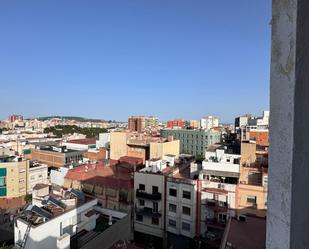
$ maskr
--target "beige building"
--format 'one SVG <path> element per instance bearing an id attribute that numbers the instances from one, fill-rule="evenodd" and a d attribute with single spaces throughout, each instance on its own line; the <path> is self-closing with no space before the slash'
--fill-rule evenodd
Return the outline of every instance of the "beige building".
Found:
<path id="1" fill-rule="evenodd" d="M 142 158 L 144 162 L 147 160 L 157 158 L 161 158 L 165 155 L 174 155 L 178 159 L 180 148 L 180 144 L 179 140 L 173 140 L 171 141 L 165 138 L 157 137 L 152 137 L 148 135 L 141 134 L 132 132 L 112 132 L 110 138 L 110 159 L 117 160 L 121 157 L 126 156 Z"/>
<path id="2" fill-rule="evenodd" d="M 265 217 L 267 208 L 267 192 L 268 172 L 268 168 L 262 167 L 259 163 L 256 157 L 256 142 L 242 142 L 241 147 L 241 159 L 240 176 L 239 183 L 236 190 L 236 203 L 237 211 L 238 215 L 243 215 L 248 214 L 255 215 L 261 217 Z"/>
<path id="3" fill-rule="evenodd" d="M 22 161 L 10 162 L 6 162 L 0 163 L 0 198 L 13 198 L 20 197 L 26 195 L 27 191 L 27 180 L 29 168 L 29 161 L 24 160 Z"/>

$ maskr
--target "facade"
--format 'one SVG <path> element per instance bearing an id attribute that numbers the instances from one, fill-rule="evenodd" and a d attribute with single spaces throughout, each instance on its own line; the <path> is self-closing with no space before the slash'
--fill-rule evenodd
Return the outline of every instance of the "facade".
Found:
<path id="1" fill-rule="evenodd" d="M 196 156 L 204 156 L 205 150 L 208 146 L 212 144 L 219 143 L 221 140 L 221 134 L 219 131 L 205 130 L 201 130 L 179 129 L 163 129 L 159 132 L 161 136 L 166 138 L 171 137 L 176 140 L 180 140 L 180 153 L 184 153 L 189 154 Z"/>
<path id="2" fill-rule="evenodd" d="M 81 193 L 76 195 L 71 193 L 69 190 L 57 196 L 54 193 L 53 197 L 48 196 L 42 196 L 42 200 L 40 206 L 34 204 L 27 207 L 28 215 L 21 215 L 16 220 L 14 227 L 14 237 L 16 248 L 44 248 L 48 249 L 61 248 L 70 248 L 71 236 L 76 235 L 78 231 L 85 229 L 85 231 L 92 231 L 96 226 L 96 220 L 99 216 L 94 211 L 94 207 L 97 203 L 97 199 L 86 199 Z"/>
<path id="3" fill-rule="evenodd" d="M 102 147 L 98 149 L 93 149 L 89 150 L 83 154 L 83 159 L 85 160 L 96 161 L 103 160 L 107 160 L 108 158 L 108 152 L 106 148 L 104 147 Z"/>
<path id="4" fill-rule="evenodd" d="M 142 116 L 132 116 L 128 118 L 128 128 L 129 130 L 134 132 L 135 131 L 140 133 L 141 132 L 147 128 L 152 127 L 156 127 L 158 124 L 158 120 L 156 117 L 148 116 L 150 117 Z"/>
<path id="5" fill-rule="evenodd" d="M 26 195 L 27 193 L 27 180 L 29 168 L 29 161 L 20 159 L 21 160 L 7 162 L 3 163 L 0 163 L 0 198 L 4 198 L 9 199 L 22 197 Z"/>
<path id="6" fill-rule="evenodd" d="M 32 193 L 33 187 L 37 184 L 47 184 L 49 183 L 48 174 L 48 166 L 45 164 L 40 164 L 36 162 L 30 161 L 29 171 L 28 176 L 28 182 L 27 191 L 28 193 Z"/>
<path id="7" fill-rule="evenodd" d="M 202 129 L 206 129 L 208 130 L 219 126 L 219 119 L 216 117 L 212 116 L 208 116 L 203 118 L 200 120 L 200 128 Z"/>
<path id="8" fill-rule="evenodd" d="M 236 215 L 235 208 L 236 210 L 236 192 L 240 174 L 240 160 L 241 156 L 236 154 L 230 154 L 226 153 L 224 148 L 206 151 L 205 159 L 202 163 L 202 169 L 199 177 L 202 182 L 201 191 L 201 226 L 200 228 L 201 236 L 205 241 L 206 245 L 216 238 L 221 238 L 227 221 L 230 217 L 235 217 Z M 216 242 L 220 244 L 220 240 Z"/>
<path id="9" fill-rule="evenodd" d="M 175 120 L 167 121 L 166 123 L 166 127 L 169 128 L 184 128 L 185 126 L 185 120 L 181 119 L 177 119 Z"/>
<path id="10" fill-rule="evenodd" d="M 31 159 L 34 160 L 47 164 L 50 167 L 54 167 L 58 168 L 73 163 L 77 163 L 83 159 L 82 155 L 86 151 L 80 150 L 72 150 L 68 149 L 64 146 L 61 147 L 57 146 L 47 146 L 45 147 L 39 147 L 35 149 L 31 150 Z"/>
<path id="11" fill-rule="evenodd" d="M 134 173 L 134 191 L 135 197 L 134 231 L 134 238 L 137 243 L 146 244 L 150 244 L 157 248 L 162 248 L 165 234 L 165 225 L 164 221 L 165 215 L 164 197 L 165 195 L 165 175 L 161 172 L 167 169 L 167 165 L 162 160 L 154 161 L 147 162 L 146 168 Z"/>
<path id="12" fill-rule="evenodd" d="M 197 212 L 197 208 L 199 205 L 199 180 L 193 178 L 190 174 L 190 165 L 186 165 L 181 169 L 179 169 L 170 176 L 167 177 L 166 190 L 166 230 L 168 233 L 169 244 L 174 244 L 174 238 L 176 234 L 178 240 L 182 238 L 184 245 L 187 248 L 190 240 L 199 235 L 199 229 L 197 225 L 199 222 L 199 217 Z"/>
<path id="13" fill-rule="evenodd" d="M 190 120 L 189 126 L 193 129 L 197 129 L 200 128 L 200 122 L 197 120 Z"/>
<path id="14" fill-rule="evenodd" d="M 12 114 L 14 115 L 10 115 L 8 118 L 8 120 L 10 123 L 14 123 L 16 121 L 23 121 L 23 116 L 21 115 Z"/>
<path id="15" fill-rule="evenodd" d="M 180 145 L 179 141 L 173 140 L 169 140 L 165 138 L 156 137 L 152 137 L 148 135 L 126 132 L 112 132 L 111 135 L 110 149 L 110 153 L 111 159 L 116 160 L 124 156 L 134 157 L 138 158 L 142 158 L 144 162 L 147 160 L 155 158 L 161 158 L 166 154 L 173 155 L 177 158 L 179 155 L 179 149 Z"/>
<path id="16" fill-rule="evenodd" d="M 69 140 L 63 143 L 64 147 L 65 145 L 67 149 L 74 150 L 79 150 L 83 151 L 91 149 L 95 149 L 96 147 L 96 140 L 94 139 L 86 138 L 84 139 L 79 139 Z"/>

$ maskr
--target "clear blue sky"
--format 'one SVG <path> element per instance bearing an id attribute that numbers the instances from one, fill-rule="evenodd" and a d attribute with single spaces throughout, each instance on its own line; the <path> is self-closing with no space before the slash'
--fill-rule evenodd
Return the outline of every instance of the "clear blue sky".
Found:
<path id="1" fill-rule="evenodd" d="M 130 115 L 155 115 L 164 120 L 180 117 L 187 119 L 197 119 L 206 115 L 215 115 L 225 122 L 232 122 L 235 116 L 245 113 L 259 114 L 269 106 L 270 23 L 271 15 L 271 0 L 250 1 L 246 0 L 185 0 L 140 0 L 105 1 L 51 0 L 24 1 L 2 0 L 0 6 L 0 118 L 5 118 L 12 113 L 22 114 L 27 117 L 51 115 L 76 115 L 97 118 L 124 120 Z"/>

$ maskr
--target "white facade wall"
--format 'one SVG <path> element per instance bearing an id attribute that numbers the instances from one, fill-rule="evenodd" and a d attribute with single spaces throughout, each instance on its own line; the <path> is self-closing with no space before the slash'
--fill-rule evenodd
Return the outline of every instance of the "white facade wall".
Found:
<path id="1" fill-rule="evenodd" d="M 108 146 L 110 142 L 110 133 L 100 133 L 99 136 L 99 140 L 96 141 L 96 148 L 108 147 Z"/>
<path id="2" fill-rule="evenodd" d="M 68 148 L 66 149 L 74 150 L 83 151 L 87 151 L 89 147 L 89 145 L 72 143 L 68 142 L 66 142 L 62 144 Z"/>
<path id="3" fill-rule="evenodd" d="M 29 169 L 28 181 L 29 181 L 27 193 L 32 193 L 32 190 L 35 185 L 40 183 L 44 184 L 48 184 L 48 166 L 46 165 L 39 165 L 41 166 L 31 167 Z"/>
<path id="4" fill-rule="evenodd" d="M 63 230 L 72 225 L 72 234 L 69 235 L 71 236 L 76 233 L 77 229 L 81 230 L 82 229 L 91 230 L 95 228 L 96 222 L 96 216 L 89 217 L 90 219 L 83 215 L 94 207 L 97 203 L 97 198 L 84 204 L 76 209 L 73 209 L 42 224 L 35 227 L 31 227 L 26 244 L 24 248 L 27 249 L 37 248 L 38 249 L 56 249 L 68 248 L 70 247 L 64 246 L 61 244 L 62 239 L 67 240 L 67 236 L 64 236 Z M 17 219 L 14 228 L 14 239 L 15 243 L 23 239 L 27 228 L 27 223 L 21 219 Z M 80 223 L 78 223 L 77 215 L 81 215 L 81 219 Z"/>
<path id="5" fill-rule="evenodd" d="M 200 122 L 200 127 L 203 129 L 211 129 L 215 127 L 218 127 L 219 125 L 219 119 L 215 117 L 211 116 L 207 116 L 207 117 L 201 119 Z"/>
<path id="6" fill-rule="evenodd" d="M 196 219 L 196 203 L 197 199 L 196 192 L 197 188 L 196 184 L 187 184 L 179 182 L 171 181 L 167 181 L 166 196 L 166 227 L 167 231 L 173 233 L 177 235 L 182 235 L 191 238 L 195 237 Z M 175 189 L 178 197 L 171 196 L 169 193 L 169 189 Z M 183 191 L 187 191 L 190 192 L 190 199 L 183 198 Z M 190 215 L 183 214 L 183 207 L 186 207 L 190 208 Z M 190 225 L 190 230 L 183 229 L 182 222 Z M 176 205 L 176 212 L 170 209 L 170 205 Z M 176 226 L 170 225 L 170 220 L 176 221 Z"/>
<path id="7" fill-rule="evenodd" d="M 135 204 L 135 208 L 145 208 L 143 207 L 153 208 L 153 204 L 154 202 L 158 203 L 158 210 L 161 214 L 158 225 L 152 224 L 152 217 L 150 216 L 143 215 L 143 221 L 136 220 L 136 211 L 134 217 L 134 230 L 139 232 L 148 234 L 159 237 L 163 237 L 164 233 L 164 214 L 165 216 L 164 207 L 164 197 L 165 193 L 164 186 L 165 185 L 164 180 L 164 175 L 160 174 L 153 173 L 135 172 L 134 175 L 134 182 Z M 139 189 L 139 184 L 145 184 L 145 192 L 152 194 L 152 186 L 158 186 L 158 192 L 161 193 L 161 200 L 154 200 L 144 199 L 144 206 L 141 206 L 139 200 L 143 198 L 140 198 L 136 197 L 136 190 Z"/>
<path id="8" fill-rule="evenodd" d="M 63 186 L 64 182 L 64 178 L 66 175 L 69 169 L 70 168 L 62 167 L 58 168 L 60 169 L 55 170 L 51 170 L 50 175 L 50 180 L 51 184 L 55 184 L 59 186 Z"/>

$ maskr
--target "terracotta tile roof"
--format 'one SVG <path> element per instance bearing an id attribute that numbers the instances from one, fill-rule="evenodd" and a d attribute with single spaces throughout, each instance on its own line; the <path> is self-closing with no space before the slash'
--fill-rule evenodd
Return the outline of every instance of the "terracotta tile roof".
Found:
<path id="1" fill-rule="evenodd" d="M 77 168 L 70 169 L 65 177 L 67 179 L 74 180 L 95 185 L 106 186 L 112 188 L 133 188 L 134 184 L 133 183 L 132 171 L 125 168 L 114 165 L 105 165 L 101 162 L 96 164 L 87 164 L 76 167 Z"/>
<path id="2" fill-rule="evenodd" d="M 96 139 L 92 138 L 86 138 L 84 139 L 80 139 L 68 140 L 67 143 L 81 144 L 86 145 L 96 144 Z"/>

